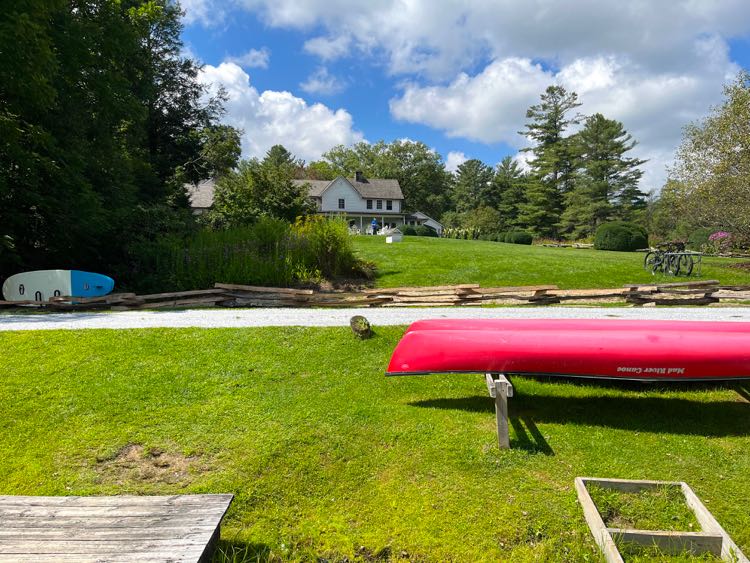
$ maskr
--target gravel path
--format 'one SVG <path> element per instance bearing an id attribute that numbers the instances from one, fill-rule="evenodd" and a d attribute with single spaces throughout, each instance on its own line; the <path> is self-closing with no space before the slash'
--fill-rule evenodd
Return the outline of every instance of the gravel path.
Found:
<path id="1" fill-rule="evenodd" d="M 395 308 L 335 309 L 198 309 L 174 311 L 136 311 L 105 313 L 16 314 L 0 315 L 0 331 L 71 329 L 117 329 L 171 327 L 199 327 L 203 328 L 228 327 L 290 326 L 346 326 L 353 315 L 362 314 L 374 325 L 405 325 L 420 319 L 437 318 L 605 318 L 640 319 L 750 321 L 750 308 L 588 308 L 558 307 L 530 308 Z"/>

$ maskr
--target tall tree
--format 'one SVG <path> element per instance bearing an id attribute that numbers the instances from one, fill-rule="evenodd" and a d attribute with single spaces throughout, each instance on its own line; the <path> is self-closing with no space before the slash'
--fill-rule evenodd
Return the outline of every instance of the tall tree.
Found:
<path id="1" fill-rule="evenodd" d="M 576 146 L 579 162 L 575 187 L 564 195 L 565 209 L 561 217 L 562 231 L 573 238 L 579 238 L 591 235 L 601 223 L 614 218 L 632 219 L 636 210 L 644 208 L 646 195 L 638 189 L 638 184 L 643 172 L 638 168 L 646 161 L 625 156 L 636 144 L 620 122 L 608 119 L 598 113 L 586 118 L 584 128 L 569 141 Z"/>
<path id="2" fill-rule="evenodd" d="M 456 211 L 461 213 L 475 209 L 483 205 L 488 192 L 492 186 L 493 174 L 493 169 L 477 159 L 470 159 L 459 165 L 455 175 L 452 197 Z"/>
<path id="3" fill-rule="evenodd" d="M 500 213 L 504 228 L 521 226 L 518 221 L 521 206 L 525 203 L 525 195 L 527 184 L 527 178 L 516 161 L 511 156 L 506 156 L 496 168 L 493 183 L 494 189 L 497 199 L 496 207 Z"/>
<path id="4" fill-rule="evenodd" d="M 242 161 L 236 170 L 231 171 L 217 181 L 214 197 L 214 206 L 208 217 L 209 223 L 216 227 L 238 226 L 251 224 L 263 216 L 292 221 L 313 211 L 308 188 L 293 181 L 300 162 L 286 149 L 281 145 L 274 145 L 266 154 L 263 160 L 254 159 Z"/>
<path id="5" fill-rule="evenodd" d="M 536 234 L 542 236 L 557 236 L 564 194 L 572 188 L 572 180 L 575 167 L 575 148 L 564 137 L 564 133 L 568 126 L 580 122 L 577 116 L 570 117 L 569 113 L 581 105 L 578 101 L 577 94 L 568 91 L 561 86 L 549 86 L 541 97 L 541 103 L 530 107 L 527 111 L 526 117 L 528 121 L 522 134 L 533 143 L 532 147 L 522 150 L 532 152 L 533 158 L 530 163 L 532 170 L 532 179 L 527 186 L 526 201 L 521 207 L 519 221 L 526 225 Z"/>
<path id="6" fill-rule="evenodd" d="M 750 73 L 742 70 L 733 82 L 724 88 L 724 102 L 711 111 L 710 115 L 701 122 L 688 125 L 684 131 L 682 144 L 678 150 L 675 164 L 669 173 L 679 194 L 679 211 L 697 227 L 711 227 L 719 225 L 732 232 L 735 238 L 741 238 L 750 244 Z"/>
<path id="7" fill-rule="evenodd" d="M 206 88 L 197 80 L 198 65 L 181 55 L 179 7 L 172 0 L 32 0 L 7 4 L 0 12 L 0 240 L 0 278 L 19 268 L 67 267 L 100 269 L 113 273 L 127 272 L 127 247 L 154 223 L 164 226 L 190 222 L 184 197 L 174 197 L 181 184 L 176 177 L 198 180 L 206 171 L 201 154 L 208 139 L 201 131 L 215 125 L 223 103 L 219 97 L 205 101 Z"/>

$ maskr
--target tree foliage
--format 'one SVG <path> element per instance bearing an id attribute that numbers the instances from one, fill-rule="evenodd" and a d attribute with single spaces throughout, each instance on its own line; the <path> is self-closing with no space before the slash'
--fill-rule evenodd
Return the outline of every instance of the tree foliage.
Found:
<path id="1" fill-rule="evenodd" d="M 670 171 L 675 202 L 682 215 L 695 227 L 705 227 L 720 226 L 746 241 L 750 241 L 750 73 L 742 70 L 733 82 L 724 88 L 724 102 L 717 107 L 701 122 L 688 125 L 684 131 L 682 144 L 678 150 L 675 166 Z"/>
<path id="2" fill-rule="evenodd" d="M 0 241 L 0 277 L 22 268 L 64 267 L 100 269 L 114 274 L 127 271 L 128 249 L 156 224 L 161 228 L 187 228 L 191 219 L 182 190 L 182 179 L 194 181 L 216 171 L 207 162 L 219 162 L 209 147 L 218 148 L 213 135 L 222 105 L 221 98 L 205 98 L 207 91 L 197 79 L 199 65 L 182 55 L 180 8 L 169 0 L 132 1 L 96 0 L 32 0 L 7 4 L 0 14 Z"/>
<path id="3" fill-rule="evenodd" d="M 372 144 L 365 142 L 357 143 L 351 147 L 337 146 L 324 153 L 322 160 L 310 163 L 306 168 L 307 178 L 333 180 L 336 176 L 353 177 L 357 171 L 361 171 L 369 178 L 393 178 L 398 180 L 404 195 L 404 211 L 420 211 L 437 218 L 448 209 L 448 188 L 450 176 L 446 171 L 440 155 L 423 143 L 406 140 L 397 140 L 390 143 L 382 141 Z"/>
<path id="4" fill-rule="evenodd" d="M 639 190 L 638 184 L 643 172 L 638 168 L 646 161 L 625 156 L 636 144 L 620 122 L 608 119 L 598 113 L 586 118 L 584 128 L 571 139 L 570 143 L 576 146 L 577 160 L 574 187 L 564 195 L 564 210 L 561 216 L 562 231 L 571 234 L 574 239 L 592 235 L 599 225 L 614 218 L 623 219 L 634 218 L 635 213 L 645 207 L 645 194 Z"/>
<path id="5" fill-rule="evenodd" d="M 283 145 L 274 145 L 266 154 L 263 160 L 254 159 L 241 161 L 237 169 L 229 172 L 217 180 L 214 196 L 214 206 L 208 217 L 209 223 L 216 227 L 234 227 L 251 225 L 263 216 L 291 222 L 314 211 L 308 195 L 310 186 L 293 182 L 296 172 L 301 164 Z"/>

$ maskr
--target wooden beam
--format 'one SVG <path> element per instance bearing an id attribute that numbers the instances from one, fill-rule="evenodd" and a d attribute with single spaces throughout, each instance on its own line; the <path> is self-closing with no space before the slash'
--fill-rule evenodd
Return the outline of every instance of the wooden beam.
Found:
<path id="1" fill-rule="evenodd" d="M 701 532 L 663 531 L 643 530 L 612 528 L 607 528 L 607 532 L 612 536 L 617 543 L 628 543 L 646 547 L 655 547 L 665 553 L 676 555 L 682 554 L 687 552 L 695 555 L 710 554 L 717 556 L 721 555 L 723 539 L 721 535 Z"/>

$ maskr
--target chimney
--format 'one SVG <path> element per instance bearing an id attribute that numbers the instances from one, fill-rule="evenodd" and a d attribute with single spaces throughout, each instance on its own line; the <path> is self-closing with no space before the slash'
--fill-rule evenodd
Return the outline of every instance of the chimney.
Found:
<path id="1" fill-rule="evenodd" d="M 363 171 L 356 171 L 355 174 L 355 178 L 356 182 L 364 182 L 365 180 L 364 176 L 362 172 Z"/>

